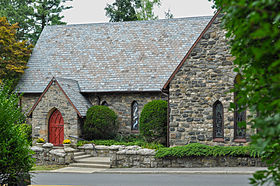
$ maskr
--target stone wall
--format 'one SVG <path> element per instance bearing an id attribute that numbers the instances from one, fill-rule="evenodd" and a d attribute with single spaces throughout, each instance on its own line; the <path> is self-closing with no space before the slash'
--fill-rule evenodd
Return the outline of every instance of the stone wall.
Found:
<path id="1" fill-rule="evenodd" d="M 53 148 L 53 144 L 49 143 L 47 143 L 41 146 L 35 146 L 31 147 L 31 151 L 32 149 L 34 153 L 32 156 L 35 160 L 36 165 L 67 165 L 73 162 L 74 162 L 74 152 L 75 150 L 71 148 L 63 148 L 55 149 Z"/>
<path id="2" fill-rule="evenodd" d="M 42 98 L 33 112 L 32 115 L 31 121 L 32 125 L 32 136 L 36 137 L 40 137 L 43 138 L 48 141 L 48 134 L 49 118 L 55 109 L 57 109 L 61 112 L 64 122 L 64 139 L 69 138 L 69 135 L 78 136 L 79 133 L 78 128 L 79 130 L 78 123 L 78 116 L 75 110 L 66 97 L 55 82 L 49 87 L 49 89 L 48 90 Z M 75 144 L 75 139 L 71 139 L 72 140 Z"/>
<path id="3" fill-rule="evenodd" d="M 24 94 L 21 99 L 21 105 L 22 111 L 24 114 L 28 114 L 28 113 L 31 109 L 34 104 L 39 98 L 41 94 L 34 94 L 26 93 L 28 94 Z"/>
<path id="4" fill-rule="evenodd" d="M 260 158 L 242 157 L 225 156 L 219 157 L 209 157 L 205 156 L 197 157 L 198 156 L 193 157 L 171 158 L 155 158 L 156 150 L 150 149 L 144 149 L 138 146 L 126 146 L 120 145 L 104 146 L 100 145 L 96 146 L 92 146 L 92 144 L 87 144 L 79 148 L 80 151 L 83 151 L 93 156 L 104 157 L 111 157 L 111 167 L 116 167 L 120 168 L 124 167 L 145 168 L 179 168 L 212 167 L 240 167 L 244 166 L 255 167 L 264 167 L 265 165 Z"/>
<path id="5" fill-rule="evenodd" d="M 221 29 L 220 20 L 221 20 L 219 16 L 213 23 L 195 47 L 186 61 L 169 84 L 170 125 L 170 132 L 169 137 L 171 146 L 180 145 L 184 145 L 195 142 L 203 143 L 209 145 L 242 145 L 245 143 L 238 143 L 234 138 L 234 112 L 230 111 L 229 112 L 230 102 L 233 102 L 234 97 L 233 93 L 229 93 L 230 89 L 234 87 L 234 79 L 236 75 L 233 71 L 234 66 L 233 63 L 234 58 L 231 56 L 229 46 L 225 37 L 225 31 Z M 224 112 L 224 141 L 220 142 L 213 142 L 213 104 L 218 100 L 223 104 Z M 249 125 L 247 125 L 247 143 L 252 132 Z"/>
<path id="6" fill-rule="evenodd" d="M 133 101 L 137 101 L 138 105 L 138 109 L 139 117 L 145 104 L 153 100 L 164 99 L 162 100 L 167 100 L 167 97 L 165 96 L 160 92 L 148 92 L 150 93 L 141 92 L 139 93 L 106 93 L 92 94 L 88 95 L 88 97 L 90 101 L 93 105 L 97 105 L 103 103 L 101 102 L 106 101 L 108 104 L 109 108 L 110 108 L 115 111 L 118 116 L 118 120 L 120 124 L 119 132 L 123 134 L 128 134 L 132 133 L 131 128 L 131 106 Z"/>

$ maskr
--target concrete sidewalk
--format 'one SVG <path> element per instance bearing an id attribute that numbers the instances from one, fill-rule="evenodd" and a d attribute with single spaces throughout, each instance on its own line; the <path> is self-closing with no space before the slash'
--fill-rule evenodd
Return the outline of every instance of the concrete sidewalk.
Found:
<path id="1" fill-rule="evenodd" d="M 263 167 L 222 167 L 200 168 L 111 168 L 107 169 L 89 168 L 70 167 L 66 167 L 60 169 L 48 171 L 33 171 L 36 173 L 86 173 L 90 174 L 92 173 L 113 174 L 252 174 L 256 171 L 260 170 L 264 170 L 267 168 Z"/>

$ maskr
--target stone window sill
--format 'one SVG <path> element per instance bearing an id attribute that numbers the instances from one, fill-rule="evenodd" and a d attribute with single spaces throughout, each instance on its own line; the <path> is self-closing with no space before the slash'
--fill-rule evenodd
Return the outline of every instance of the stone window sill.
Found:
<path id="1" fill-rule="evenodd" d="M 248 142 L 247 141 L 246 139 L 234 139 L 233 142 L 244 143 Z"/>
<path id="2" fill-rule="evenodd" d="M 131 133 L 135 133 L 135 134 L 139 133 L 139 130 L 131 130 Z"/>
<path id="3" fill-rule="evenodd" d="M 224 142 L 224 138 L 215 138 L 214 137 L 213 142 Z"/>

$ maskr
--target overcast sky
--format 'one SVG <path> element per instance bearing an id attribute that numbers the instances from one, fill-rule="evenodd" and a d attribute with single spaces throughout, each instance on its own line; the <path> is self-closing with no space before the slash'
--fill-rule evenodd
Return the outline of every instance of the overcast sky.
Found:
<path id="1" fill-rule="evenodd" d="M 72 9 L 66 10 L 62 14 L 66 17 L 62 20 L 70 24 L 94 23 L 104 22 L 108 22 L 109 18 L 105 16 L 105 10 L 106 4 L 112 4 L 116 0 L 74 0 L 66 4 L 74 7 Z M 161 0 L 161 4 L 160 8 L 156 8 L 154 12 L 161 19 L 165 18 L 164 12 L 170 9 L 175 18 L 186 17 L 200 16 L 204 16 L 213 15 L 214 11 L 211 7 L 212 7 L 213 3 L 206 0 Z"/>

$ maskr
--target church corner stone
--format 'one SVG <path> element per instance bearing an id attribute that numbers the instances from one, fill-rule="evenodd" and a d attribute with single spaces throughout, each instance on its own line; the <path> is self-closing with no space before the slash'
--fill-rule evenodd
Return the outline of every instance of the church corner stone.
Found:
<path id="1" fill-rule="evenodd" d="M 236 75 L 233 71 L 234 67 L 233 62 L 234 58 L 230 53 L 228 41 L 225 36 L 225 31 L 221 27 L 221 18 L 219 15 L 196 45 L 183 65 L 176 74 L 169 85 L 170 128 L 169 132 L 170 144 L 171 146 L 184 145 L 191 143 L 201 143 L 209 145 L 247 145 L 248 143 L 238 143 L 234 142 L 234 112 L 229 110 L 230 102 L 233 102 L 234 95 L 230 91 L 234 86 L 234 79 Z M 218 100 L 223 104 L 224 120 L 224 141 L 213 141 L 213 104 Z M 252 131 L 248 125 L 247 127 L 247 142 Z"/>

